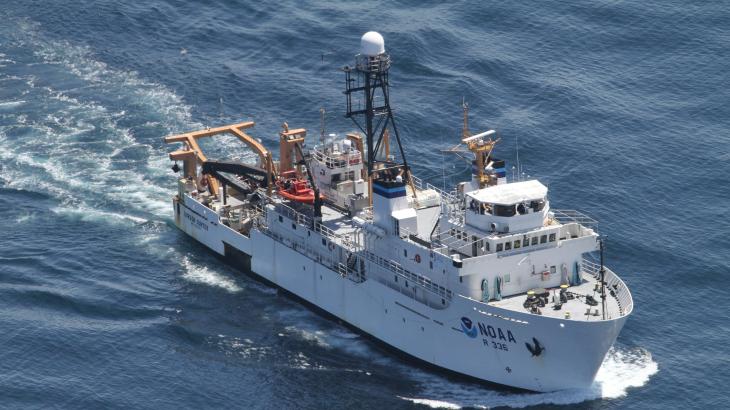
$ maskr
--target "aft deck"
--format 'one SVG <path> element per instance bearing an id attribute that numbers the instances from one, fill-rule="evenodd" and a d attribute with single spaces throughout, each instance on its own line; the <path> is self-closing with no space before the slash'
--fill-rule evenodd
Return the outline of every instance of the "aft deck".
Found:
<path id="1" fill-rule="evenodd" d="M 560 288 L 554 288 L 544 289 L 548 292 L 547 301 L 542 307 L 538 307 L 540 313 L 536 313 L 529 307 L 523 305 L 530 296 L 526 293 L 505 297 L 498 301 L 490 301 L 488 305 L 513 311 L 544 316 L 552 318 L 568 320 L 591 321 L 603 320 L 599 271 L 599 266 L 584 260 L 583 265 L 584 269 L 581 273 L 582 283 L 576 286 L 570 286 L 566 290 L 567 301 L 560 302 Z M 606 268 L 606 311 L 605 320 L 615 319 L 629 314 L 634 306 L 627 287 L 613 272 Z M 586 301 L 592 297 L 598 304 L 591 307 Z M 556 308 L 556 298 L 560 307 Z"/>

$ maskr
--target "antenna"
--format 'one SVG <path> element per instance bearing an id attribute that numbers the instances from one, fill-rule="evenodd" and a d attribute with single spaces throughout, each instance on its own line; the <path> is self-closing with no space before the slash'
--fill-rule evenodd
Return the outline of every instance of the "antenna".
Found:
<path id="1" fill-rule="evenodd" d="M 519 157 L 519 151 L 518 136 L 517 134 L 515 138 L 516 152 L 516 159 L 517 169 L 518 181 L 522 180 L 521 179 L 522 171 L 520 162 Z"/>
<path id="2" fill-rule="evenodd" d="M 324 107 L 320 107 L 321 125 L 320 143 L 323 147 L 325 143 L 325 131 L 326 115 L 326 111 Z"/>
<path id="3" fill-rule="evenodd" d="M 601 238 L 599 242 L 600 244 L 600 267 L 601 289 L 602 308 L 603 316 L 603 320 L 607 319 L 606 318 L 606 303 L 605 284 L 606 286 L 605 278 L 604 255 L 604 242 Z"/>
<path id="4" fill-rule="evenodd" d="M 469 137 L 472 134 L 469 132 L 468 123 L 468 119 L 469 107 L 465 100 L 465 97 L 462 97 L 463 120 L 462 137 L 462 139 Z"/>

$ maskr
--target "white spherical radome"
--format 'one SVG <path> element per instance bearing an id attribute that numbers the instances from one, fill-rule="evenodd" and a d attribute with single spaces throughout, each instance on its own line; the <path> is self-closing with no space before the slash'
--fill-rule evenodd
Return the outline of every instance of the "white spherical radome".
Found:
<path id="1" fill-rule="evenodd" d="M 385 53 L 384 40 L 382 35 L 377 32 L 373 31 L 369 31 L 361 37 L 361 46 L 360 53 L 372 57 Z"/>

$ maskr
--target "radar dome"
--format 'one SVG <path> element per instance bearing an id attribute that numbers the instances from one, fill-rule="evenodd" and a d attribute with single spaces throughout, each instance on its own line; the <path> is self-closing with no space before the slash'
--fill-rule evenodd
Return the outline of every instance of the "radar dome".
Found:
<path id="1" fill-rule="evenodd" d="M 385 53 L 384 42 L 383 36 L 373 30 L 364 34 L 361 38 L 361 48 L 360 53 L 372 57 Z"/>

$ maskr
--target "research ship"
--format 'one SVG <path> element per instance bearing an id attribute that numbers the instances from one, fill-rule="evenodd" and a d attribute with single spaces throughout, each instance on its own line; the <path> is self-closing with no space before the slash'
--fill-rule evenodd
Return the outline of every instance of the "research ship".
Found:
<path id="1" fill-rule="evenodd" d="M 165 142 L 183 145 L 169 155 L 176 173 L 182 171 L 172 203 L 175 223 L 180 229 L 240 269 L 261 278 L 332 317 L 406 355 L 442 369 L 492 383 L 541 392 L 590 387 L 603 360 L 633 309 L 632 295 L 623 281 L 603 263 L 603 242 L 595 229 L 595 221 L 578 211 L 551 209 L 547 187 L 536 179 L 507 178 L 505 161 L 496 157 L 497 135 L 493 129 L 473 134 L 468 129 L 468 114 L 465 109 L 461 142 L 452 149 L 472 163 L 472 179 L 459 183 L 451 190 L 440 189 L 416 177 L 409 166 L 390 103 L 389 72 L 392 63 L 380 33 L 364 33 L 353 66 L 344 66 L 346 113 L 360 131 L 342 135 L 322 133 L 312 149 L 305 149 L 306 129 L 281 126 L 278 158 L 250 133 L 251 121 L 165 137 Z M 251 163 L 207 158 L 197 141 L 220 134 L 232 134 L 258 155 Z"/>

